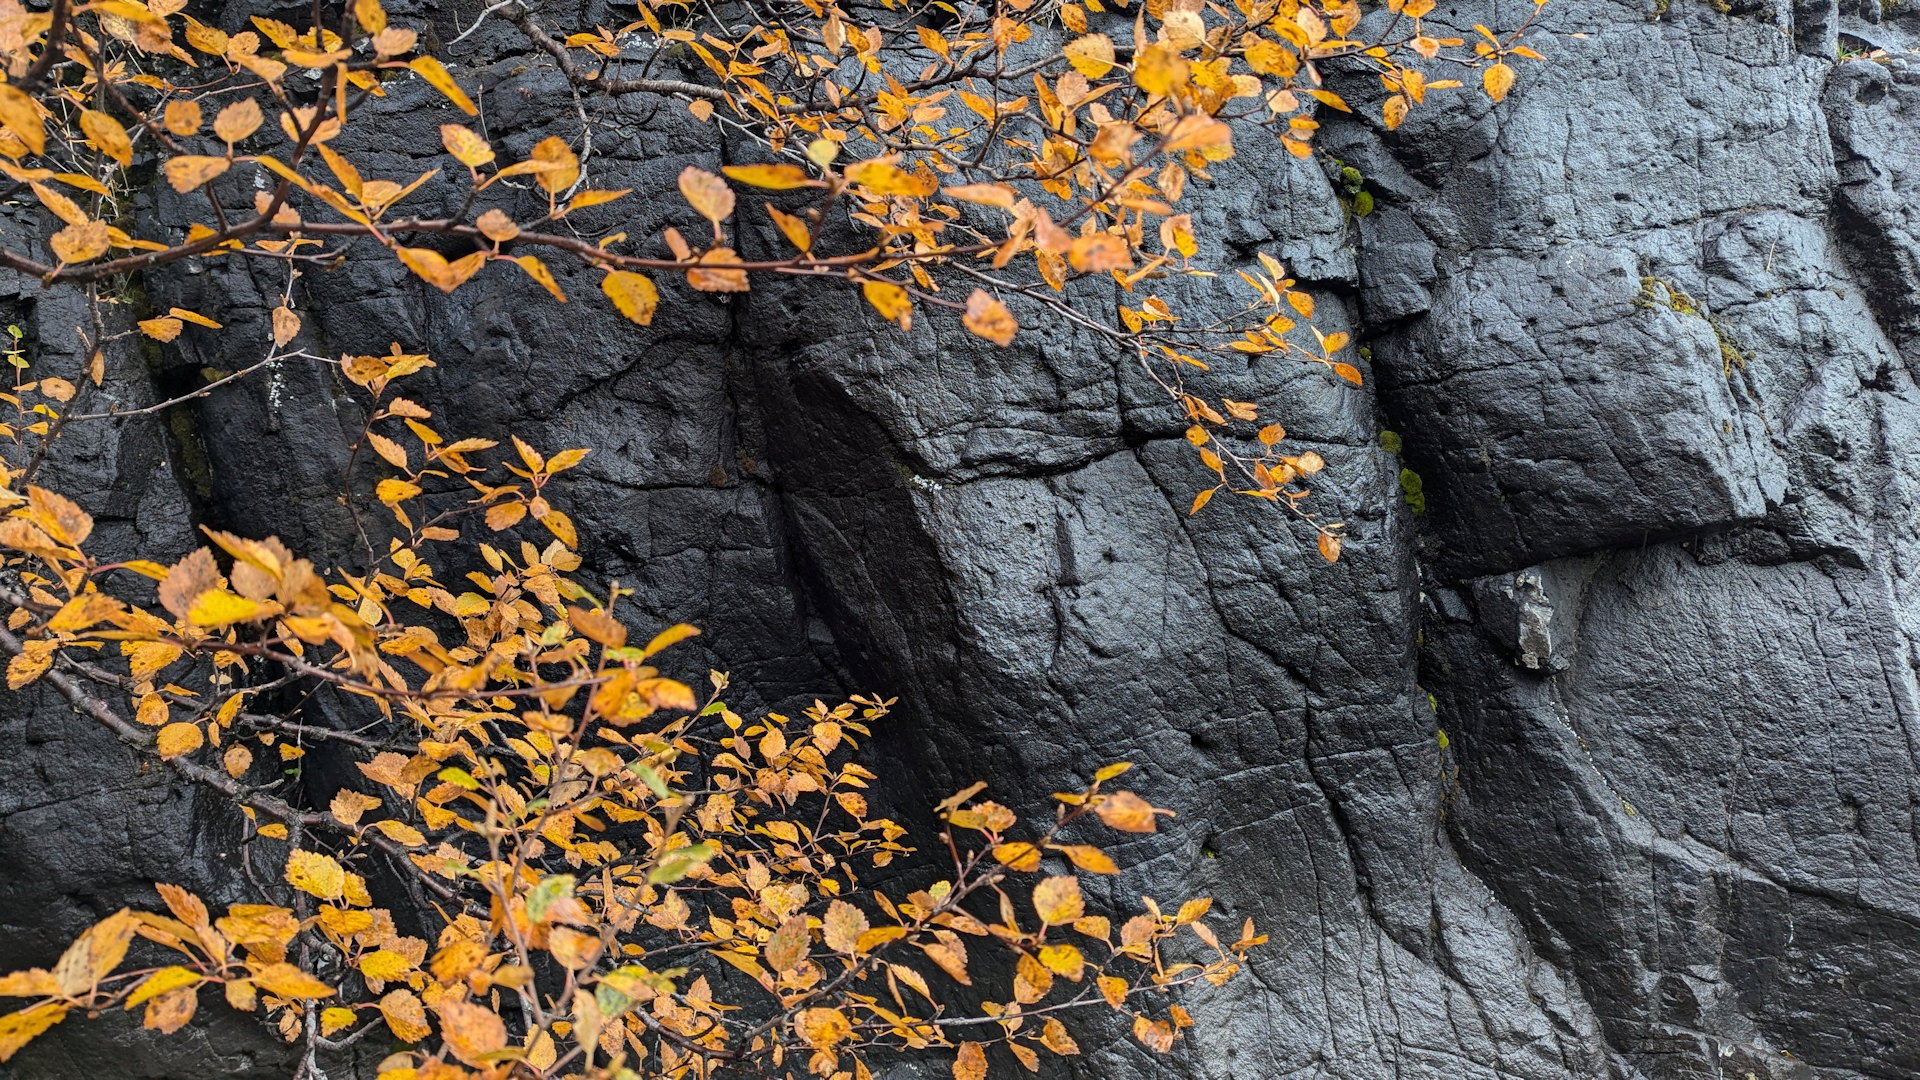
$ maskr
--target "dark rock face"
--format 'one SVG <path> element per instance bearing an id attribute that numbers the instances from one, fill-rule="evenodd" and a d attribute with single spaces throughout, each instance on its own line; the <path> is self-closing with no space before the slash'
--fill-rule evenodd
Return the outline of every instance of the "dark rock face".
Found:
<path id="1" fill-rule="evenodd" d="M 1199 1003 L 1200 1027 L 1166 1060 L 1116 1038 L 1081 1062 L 1084 1077 L 1901 1078 L 1920 1069 L 1920 253 L 1920 56 L 1920 16 L 1910 2 L 1588 2 L 1550 6 L 1537 67 L 1504 106 L 1459 94 L 1392 132 L 1329 117 L 1323 146 L 1362 173 L 1379 209 L 1353 219 L 1322 171 L 1249 134 L 1194 213 L 1232 262 L 1267 249 L 1314 285 L 1323 330 L 1349 329 L 1370 351 L 1365 390 L 1270 361 L 1213 372 L 1210 393 L 1256 401 L 1331 464 L 1314 499 L 1352 535 L 1337 566 L 1263 503 L 1226 499 L 1186 517 L 1199 477 L 1157 392 L 1133 367 L 1063 327 L 993 350 L 929 311 L 904 338 L 845 292 L 767 284 L 733 301 L 666 290 L 656 325 L 641 331 L 598 304 L 591 274 L 561 282 L 578 302 L 557 306 L 527 280 L 491 270 L 449 299 L 379 258 L 299 283 L 315 353 L 429 349 L 440 365 L 410 388 L 451 431 L 597 449 L 561 496 L 587 536 L 589 565 L 638 589 L 651 612 L 708 628 L 685 662 L 731 669 L 741 707 L 861 690 L 901 697 L 900 723 L 880 744 L 903 815 L 979 777 L 1030 810 L 1099 761 L 1139 761 L 1137 788 L 1182 813 L 1160 836 L 1124 845 L 1115 899 L 1196 889 L 1273 936 L 1251 974 Z M 77 928 L 169 879 L 230 899 L 242 885 L 213 855 L 234 828 L 216 809 L 134 766 L 56 700 L 33 695 L 0 709 L 0 964 L 46 963 Z M 69 487 L 147 547 L 190 544 L 189 517 L 353 561 L 358 537 L 333 498 L 363 414 L 332 368 L 295 364 L 194 406 L 201 471 L 179 468 L 182 439 L 128 425 L 77 464 Z M 283 1075 L 284 1052 L 240 1023 L 212 1044 L 116 1035 L 114 1069 L 75 1021 L 14 1059 L 17 1077 Z M 279 268 L 209 262 L 154 275 L 152 303 L 207 310 L 233 330 L 170 345 L 161 373 L 241 366 L 283 282 Z M 592 184 L 668 192 L 679 169 L 746 153 L 668 102 L 629 100 L 596 143 Z M 477 68 L 495 140 L 519 155 L 541 127 L 570 131 L 571 101 L 549 72 L 521 54 Z M 381 140 L 335 143 L 371 173 L 412 178 L 451 115 L 415 83 L 384 102 Z M 626 199 L 582 226 L 650 235 L 690 213 L 667 197 Z M 1511 25 L 1524 3 L 1443 7 L 1449 23 Z M 457 53 L 477 64 L 512 46 L 510 32 L 482 31 Z M 184 226 L 194 211 L 168 194 L 149 212 L 155 228 Z M 154 399 L 138 358 L 125 357 L 123 400 Z M 458 189 L 437 179 L 422 192 L 457 209 Z M 1424 514 L 1401 498 L 1411 473 L 1424 490 Z M 1893 58 L 1834 61 L 1866 42 Z"/>

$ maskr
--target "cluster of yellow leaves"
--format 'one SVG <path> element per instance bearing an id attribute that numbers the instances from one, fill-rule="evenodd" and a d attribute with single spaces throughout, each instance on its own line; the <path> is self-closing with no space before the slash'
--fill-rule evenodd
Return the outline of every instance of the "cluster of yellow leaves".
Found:
<path id="1" fill-rule="evenodd" d="M 0 1021 L 0 1058 L 76 1009 L 145 1005 L 148 1027 L 172 1032 L 193 1017 L 200 987 L 217 984 L 232 1007 L 263 1010 L 286 1039 L 321 1038 L 375 1022 L 414 1048 L 383 1063 L 386 1080 L 496 1076 L 519 1064 L 543 1071 L 568 1055 L 667 1077 L 702 1075 L 718 1062 L 800 1063 L 820 1077 L 867 1077 L 873 1052 L 950 1049 L 958 1075 L 977 1075 L 994 1044 L 1031 1069 L 1041 1053 L 1079 1052 L 1056 1012 L 1094 1006 L 1127 1011 L 1143 1044 L 1163 1052 L 1191 1019 L 1175 1005 L 1157 1019 L 1144 1008 L 1151 994 L 1233 977 L 1258 936 L 1223 946 L 1192 900 L 1170 915 L 1153 902 L 1118 926 L 1089 910 L 1075 873 L 1042 874 L 1049 857 L 1086 874 L 1114 875 L 1120 868 L 1100 846 L 1066 837 L 1083 818 L 1123 833 L 1152 833 L 1164 814 L 1133 792 L 1105 790 L 1128 766 L 1103 767 L 1085 790 L 1059 794 L 1057 818 L 1034 839 L 1016 839 L 1017 816 L 972 787 L 939 804 L 954 865 L 949 879 L 893 897 L 864 878 L 908 851 L 905 828 L 873 813 L 864 792 L 876 774 L 848 758 L 892 704 L 872 697 L 747 720 L 718 699 L 728 680 L 715 671 L 708 702 L 656 667 L 658 655 L 698 634 L 675 624 L 636 644 L 616 610 L 628 591 L 612 585 L 601 599 L 569 576 L 581 563 L 559 535 L 543 550 L 523 541 L 517 556 L 485 542 L 464 592 L 440 584 L 423 546 L 460 538 L 439 516 L 418 525 L 406 511 L 434 481 L 468 480 L 464 509 L 483 512 L 491 530 L 500 506 L 523 505 L 557 535 L 542 488 L 584 452 L 544 456 L 516 439 L 515 490 L 489 488 L 470 459 L 492 443 L 443 441 L 393 385 L 431 362 L 396 350 L 388 356 L 343 358 L 346 377 L 372 395 L 366 442 L 394 473 L 375 487 L 400 528 L 383 563 L 362 574 L 321 574 L 282 545 L 208 530 L 212 544 L 173 564 L 98 564 L 84 552 L 93 522 L 71 499 L 33 485 L 0 523 L 0 539 L 30 593 L 7 620 L 27 637 L 8 672 L 16 688 L 41 677 L 66 650 L 90 657 L 116 643 L 128 665 L 124 677 L 94 665 L 80 669 L 129 688 L 128 712 L 157 731 L 155 754 L 237 799 L 263 840 L 291 841 L 281 876 L 293 903 L 236 905 L 219 921 L 183 890 L 160 886 L 169 915 L 122 912 L 87 933 L 50 972 L 19 972 L 0 982 L 0 993 L 35 1001 Z M 258 662 L 362 696 L 417 736 L 357 761 L 361 782 L 340 787 L 321 814 L 254 798 L 240 785 L 257 766 L 249 741 L 290 761 L 306 753 L 299 721 L 243 714 L 250 665 Z M 377 851 L 443 898 L 434 942 L 400 933 L 392 910 L 375 906 L 360 868 Z M 978 1018 L 993 1038 L 953 1039 L 954 987 L 975 987 L 970 958 L 987 946 L 1013 953 L 1013 979 Z M 135 935 L 185 955 L 183 962 L 114 974 Z M 155 611 L 102 590 L 113 570 L 157 581 Z M 1185 926 L 1212 955 L 1199 963 L 1162 952 Z M 399 419 L 415 445 L 379 436 L 373 426 Z M 434 624 L 451 620 L 465 640 L 444 645 Z M 511 1024 L 498 1003 L 503 993 L 521 1001 Z M 541 969 L 566 973 L 558 990 L 535 977 Z"/>
<path id="2" fill-rule="evenodd" d="M 760 272 L 845 278 L 882 319 L 910 331 L 917 306 L 949 310 L 965 331 L 1005 348 L 1022 328 L 1009 302 L 1089 328 L 1139 357 L 1183 408 L 1182 370 L 1204 370 L 1195 349 L 1290 354 L 1280 322 L 1260 317 L 1244 329 L 1185 327 L 1163 297 L 1121 306 L 1120 326 L 1090 319 L 1063 294 L 1072 279 L 1109 278 L 1122 295 L 1166 275 L 1206 276 L 1191 215 L 1179 210 L 1188 182 L 1235 155 L 1235 141 L 1265 128 L 1293 155 L 1309 159 L 1322 111 L 1352 108 L 1323 84 L 1329 66 L 1372 71 L 1382 83 L 1381 121 L 1392 130 L 1429 94 L 1463 85 L 1428 70 L 1478 70 L 1485 93 L 1497 103 L 1513 91 L 1516 59 L 1544 59 L 1522 42 L 1545 0 L 1513 31 L 1476 27 L 1473 41 L 1429 32 L 1433 0 L 1386 0 L 1380 18 L 1368 23 L 1358 0 L 1143 0 L 1132 13 L 1097 1 L 968 9 L 939 27 L 863 27 L 835 0 L 800 0 L 767 23 L 722 21 L 673 0 L 642 0 L 634 23 L 549 37 L 527 14 L 514 23 L 588 97 L 678 93 L 702 121 L 722 110 L 763 145 L 768 161 L 681 172 L 677 192 L 711 235 L 691 238 L 671 226 L 658 234 L 668 258 L 637 254 L 650 237 L 543 227 L 632 193 L 587 187 L 575 144 L 557 134 L 538 139 L 524 159 L 506 164 L 489 140 L 458 122 L 442 126 L 442 145 L 469 185 L 462 217 L 399 217 L 400 208 L 443 169 L 390 179 L 371 175 L 333 145 L 349 124 L 348 99 L 417 75 L 470 117 L 478 107 L 444 64 L 420 52 L 417 31 L 392 24 L 378 0 L 357 0 L 338 28 L 300 28 L 260 15 L 232 35 L 196 20 L 178 0 L 90 5 L 65 14 L 56 51 L 52 15 L 0 10 L 0 58 L 21 82 L 0 84 L 0 167 L 65 225 L 49 241 L 55 263 L 16 262 L 54 279 L 92 280 L 136 265 L 111 253 L 133 252 L 143 264 L 257 248 L 276 257 L 323 253 L 331 237 L 369 234 L 422 281 L 451 293 L 493 263 L 507 263 L 562 303 L 569 297 L 543 255 L 565 255 L 597 271 L 602 294 L 629 321 L 649 326 L 664 299 L 652 274 L 671 273 L 697 293 L 745 292 Z M 135 164 L 151 160 L 178 193 L 205 192 L 215 222 L 192 226 L 183 244 L 132 237 L 109 222 L 109 210 Z M 793 253 L 743 260 L 725 230 L 742 213 L 734 185 L 778 196 L 763 209 Z M 712 77 L 704 84 L 623 78 L 638 50 L 691 53 Z M 255 215 L 230 221 L 211 188 L 242 165 L 256 169 Z M 488 198 L 512 178 L 528 178 L 545 197 L 545 214 L 516 216 Z M 162 341 L 210 320 L 178 309 L 141 325 Z M 53 58 L 62 51 L 85 71 L 77 83 L 23 78 Z M 837 253 L 818 250 L 829 223 L 853 223 L 856 241 Z M 275 313 L 275 344 L 285 346 L 299 322 L 286 307 Z M 1283 501 L 1261 482 L 1212 487 Z M 463 241 L 469 251 L 452 259 L 425 237 Z M 1357 367 L 1326 361 L 1336 374 L 1358 383 Z M 536 496 L 503 504 L 539 509 Z"/>

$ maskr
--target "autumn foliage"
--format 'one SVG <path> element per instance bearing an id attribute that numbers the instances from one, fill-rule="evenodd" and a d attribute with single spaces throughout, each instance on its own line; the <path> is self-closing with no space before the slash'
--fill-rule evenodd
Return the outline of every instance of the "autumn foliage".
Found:
<path id="1" fill-rule="evenodd" d="M 53 966 L 0 976 L 0 995 L 25 1002 L 0 1018 L 0 1061 L 55 1024 L 110 1008 L 142 1009 L 146 1027 L 172 1033 L 206 1004 L 258 1013 L 304 1051 L 300 1072 L 364 1037 L 402 1046 L 381 1065 L 381 1079 L 747 1075 L 868 1077 L 879 1054 L 942 1052 L 962 1080 L 1080 1050 L 1065 1020 L 1081 1009 L 1123 1013 L 1141 1045 L 1166 1053 L 1193 1021 L 1173 991 L 1232 979 L 1263 939 L 1252 925 L 1217 930 L 1205 898 L 1092 911 L 1080 876 L 1118 874 L 1104 838 L 1155 831 L 1163 811 L 1117 784 L 1128 765 L 1104 765 L 1033 824 L 971 787 L 938 804 L 939 831 L 918 839 L 868 805 L 869 771 L 853 758 L 891 703 L 875 697 L 749 718 L 727 707 L 725 674 L 683 682 L 670 649 L 699 631 L 683 624 L 634 637 L 628 590 L 582 577 L 577 530 L 557 494 L 590 452 L 459 434 L 401 391 L 432 363 L 430 341 L 337 359 L 307 352 L 290 284 L 259 360 L 194 392 L 202 396 L 273 364 L 332 364 L 365 397 L 367 421 L 352 453 L 382 470 L 370 490 L 343 490 L 368 540 L 365 566 L 319 567 L 277 541 L 207 530 L 208 546 L 168 562 L 95 557 L 88 513 L 35 476 L 70 424 L 157 414 L 80 408 L 103 375 L 104 330 L 79 328 L 87 371 L 42 371 L 16 333 L 0 489 L 8 688 L 47 684 L 79 711 L 242 811 L 253 865 L 271 851 L 274 877 L 224 913 L 164 882 L 153 910 L 116 912 L 76 939 Z M 1341 532 L 1309 510 L 1307 481 L 1326 466 L 1248 402 L 1207 399 L 1192 386 L 1219 353 L 1304 361 L 1358 384 L 1347 335 L 1312 328 L 1313 298 L 1266 254 L 1235 272 L 1253 297 L 1236 319 L 1191 319 L 1154 290 L 1160 281 L 1218 276 L 1181 204 L 1187 184 L 1256 136 L 1310 160 L 1317 115 L 1351 108 L 1322 81 L 1336 67 L 1377 76 L 1385 129 L 1469 71 L 1495 103 L 1511 92 L 1529 26 L 1452 38 L 1426 21 L 1434 1 L 1172 0 L 920 6 L 790 0 L 736 9 L 643 0 L 632 26 L 553 29 L 515 2 L 488 7 L 564 78 L 580 103 L 580 129 L 546 136 L 515 162 L 466 123 L 441 128 L 446 163 L 415 177 L 374 177 L 331 145 L 373 98 L 416 76 L 469 116 L 478 112 L 460 77 L 372 0 L 317 4 L 304 27 L 261 17 L 225 31 L 190 17 L 185 0 L 54 0 L 45 12 L 0 0 L 0 168 L 51 222 L 43 247 L 0 248 L 0 263 L 100 305 L 113 283 L 186 257 L 277 260 L 297 279 L 351 259 L 390 258 L 443 292 L 483 274 L 521 274 L 563 304 L 580 271 L 596 275 L 601 301 L 638 326 L 696 293 L 744 292 L 769 274 L 840 281 L 904 333 L 928 310 L 1003 348 L 1040 321 L 1068 321 L 1138 361 L 1180 414 L 1207 480 L 1191 510 L 1226 489 L 1285 507 L 1338 559 Z M 752 142 L 763 162 L 682 171 L 674 193 L 706 223 L 692 235 L 577 231 L 570 216 L 635 195 L 588 184 L 594 109 L 648 94 Z M 323 806 L 298 806 L 276 791 L 278 768 L 325 742 L 355 758 L 360 779 Z M 206 219 L 180 237 L 135 236 L 115 208 L 144 176 L 204 203 Z M 360 733 L 317 726 L 271 704 L 317 686 L 359 701 L 380 723 Z M 212 312 L 149 312 L 133 331 L 159 342 L 225 329 Z M 408 197 L 440 173 L 462 178 L 468 197 L 456 216 L 416 215 Z M 889 891 L 872 874 L 917 849 L 930 869 L 922 886 Z M 735 250 L 740 229 L 767 227 L 787 248 L 751 261 Z M 394 876 L 413 905 L 401 918 L 370 895 L 369 876 Z M 664 78 L 635 51 L 683 58 L 686 78 Z M 230 213 L 235 177 L 254 193 L 251 213 Z M 1109 289 L 1111 319 L 1085 300 Z"/>

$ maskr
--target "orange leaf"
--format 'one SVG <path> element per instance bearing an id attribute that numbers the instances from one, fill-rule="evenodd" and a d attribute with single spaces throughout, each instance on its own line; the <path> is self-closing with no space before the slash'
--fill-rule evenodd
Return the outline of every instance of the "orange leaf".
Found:
<path id="1" fill-rule="evenodd" d="M 982 289 L 976 288 L 969 297 L 963 319 L 963 324 L 970 332 L 1003 347 L 1010 345 L 1019 330 L 1019 326 L 1005 305 Z"/>
<path id="2" fill-rule="evenodd" d="M 1336 562 L 1340 556 L 1341 546 L 1341 538 L 1335 534 L 1323 532 L 1318 535 L 1317 543 L 1319 551 L 1325 560 L 1329 562 Z"/>

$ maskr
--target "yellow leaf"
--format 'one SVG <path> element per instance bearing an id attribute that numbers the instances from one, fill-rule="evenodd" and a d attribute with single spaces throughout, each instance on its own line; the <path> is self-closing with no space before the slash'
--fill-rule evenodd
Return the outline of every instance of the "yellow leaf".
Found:
<path id="1" fill-rule="evenodd" d="M 768 966 L 778 973 L 793 970 L 805 957 L 810 941 L 806 917 L 797 915 L 789 918 L 775 930 L 763 947 L 763 956 Z"/>
<path id="2" fill-rule="evenodd" d="M 1357 367 L 1346 363 L 1335 363 L 1333 367 L 1334 372 L 1340 377 L 1356 385 L 1363 385 L 1364 381 L 1362 374 Z"/>
<path id="3" fill-rule="evenodd" d="M 408 989 L 394 989 L 379 1000 L 379 1010 L 393 1034 L 402 1042 L 417 1043 L 431 1035 L 424 1008 L 419 998 Z"/>
<path id="4" fill-rule="evenodd" d="M 130 166 L 132 161 L 132 145 L 125 128 L 115 119 L 107 113 L 91 109 L 82 110 L 80 125 L 83 132 L 104 153 L 124 167 Z"/>
<path id="5" fill-rule="evenodd" d="M 981 205 L 988 205 L 1010 210 L 1016 205 L 1018 194 L 1010 185 L 995 183 L 979 183 L 951 187 L 942 189 L 943 193 L 952 198 Z"/>
<path id="6" fill-rule="evenodd" d="M 30 96 L 12 84 L 0 84 L 0 124 L 4 124 L 34 154 L 45 153 L 45 135 L 44 126 L 35 103 Z"/>
<path id="7" fill-rule="evenodd" d="M 528 274 L 533 280 L 544 288 L 558 301 L 564 303 L 567 299 L 550 271 L 539 259 L 531 255 L 516 256 L 510 260 Z"/>
<path id="8" fill-rule="evenodd" d="M 1099 848 L 1089 845 L 1072 845 L 1062 849 L 1076 867 L 1087 872 L 1109 875 L 1118 873 L 1119 869 L 1115 861 Z"/>
<path id="9" fill-rule="evenodd" d="M 168 181 L 177 192 L 185 193 L 192 191 L 226 172 L 232 164 L 228 158 L 194 155 L 179 155 L 169 159 L 163 164 Z"/>
<path id="10" fill-rule="evenodd" d="M 103 221 L 92 220 L 83 224 L 71 225 L 60 230 L 51 237 L 49 243 L 54 253 L 64 265 L 86 262 L 106 253 L 111 241 L 108 225 Z"/>
<path id="11" fill-rule="evenodd" d="M 418 847 L 426 844 L 426 838 L 421 832 L 412 826 L 400 821 L 391 819 L 377 822 L 373 826 L 394 842 L 409 847 Z"/>
<path id="12" fill-rule="evenodd" d="M 857 952 L 859 937 L 869 929 L 867 918 L 859 909 L 844 901 L 836 899 L 830 904 L 823 922 L 823 939 L 830 949 L 851 956 Z"/>
<path id="13" fill-rule="evenodd" d="M 643 650 L 643 657 L 649 657 L 673 645 L 698 635 L 701 631 L 688 624 L 677 624 L 653 636 Z"/>
<path id="14" fill-rule="evenodd" d="M 1132 268 L 1132 262 L 1125 237 L 1106 232 L 1097 232 L 1090 235 L 1073 238 L 1068 251 L 1068 260 L 1075 270 L 1085 272 L 1099 272 Z"/>
<path id="15" fill-rule="evenodd" d="M 335 1006 L 323 1010 L 320 1015 L 321 1031 L 322 1036 L 330 1036 L 353 1025 L 356 1021 L 358 1015 L 351 1009 Z"/>
<path id="16" fill-rule="evenodd" d="M 246 773 L 252 764 L 252 753 L 243 745 L 236 743 L 227 750 L 223 759 L 223 765 L 229 776 L 238 779 Z"/>
<path id="17" fill-rule="evenodd" d="M 846 167 L 845 174 L 848 181 L 867 188 L 880 195 L 914 196 L 924 194 L 921 182 L 886 159 L 873 159 L 855 163 Z"/>
<path id="18" fill-rule="evenodd" d="M 478 110 L 442 64 L 434 58 L 422 56 L 410 61 L 407 66 L 418 74 L 469 116 L 478 116 Z"/>
<path id="19" fill-rule="evenodd" d="M 1081 981 L 1085 964 L 1084 957 L 1076 947 L 1066 944 L 1055 944 L 1042 947 L 1037 955 L 1041 964 L 1053 972 L 1075 982 Z"/>
<path id="20" fill-rule="evenodd" d="M 1114 66 L 1115 52 L 1111 39 L 1102 32 L 1078 38 L 1065 47 L 1065 56 L 1076 71 L 1090 79 L 1103 78 Z"/>
<path id="21" fill-rule="evenodd" d="M 1103 996 L 1111 1007 L 1117 1010 L 1123 1006 L 1127 996 L 1128 988 L 1126 980 L 1113 976 L 1101 976 L 1096 980 Z"/>
<path id="22" fill-rule="evenodd" d="M 359 959 L 358 965 L 361 972 L 367 978 L 382 981 L 393 981 L 403 977 L 414 967 L 413 962 L 400 953 L 384 948 L 362 955 Z"/>
<path id="23" fill-rule="evenodd" d="M 486 261 L 487 251 L 476 251 L 450 263 L 439 252 L 426 248 L 397 247 L 395 255 L 418 275 L 444 292 L 450 293 L 471 277 Z"/>
<path id="24" fill-rule="evenodd" d="M 1119 831 L 1135 833 L 1151 833 L 1157 830 L 1156 813 L 1153 807 L 1143 799 L 1129 791 L 1121 791 L 1105 797 L 1096 808 L 1096 813 L 1106 825 Z"/>
<path id="25" fill-rule="evenodd" d="M 687 166 L 680 174 L 678 180 L 679 189 L 690 205 L 698 212 L 716 225 L 731 215 L 735 207 L 735 195 L 720 177 L 693 166 Z"/>
<path id="26" fill-rule="evenodd" d="M 124 1010 L 130 1010 L 157 996 L 180 987 L 193 985 L 203 981 L 204 976 L 190 969 L 179 966 L 169 966 L 160 969 L 140 982 L 124 1003 Z"/>
<path id="27" fill-rule="evenodd" d="M 1151 95 L 1162 96 L 1170 94 L 1174 89 L 1187 83 L 1190 69 L 1187 61 L 1169 44 L 1155 43 L 1137 49 L 1133 75 L 1134 83 Z"/>
<path id="28" fill-rule="evenodd" d="M 230 144 L 241 141 L 258 130 L 264 120 L 261 110 L 254 98 L 247 97 L 226 106 L 216 116 L 213 126 L 215 136 Z"/>
<path id="29" fill-rule="evenodd" d="M 1032 899 L 1036 912 L 1046 924 L 1051 925 L 1070 923 L 1084 914 L 1084 901 L 1077 878 L 1069 875 L 1048 878 L 1035 886 Z"/>
<path id="30" fill-rule="evenodd" d="M 1483 73 L 1483 86 L 1490 99 L 1497 103 L 1503 100 L 1515 83 L 1517 73 L 1512 67 L 1502 62 L 1497 62 L 1486 69 Z"/>
<path id="31" fill-rule="evenodd" d="M 157 735 L 156 749 L 162 760 L 169 760 L 190 753 L 204 744 L 204 735 L 196 723 L 174 722 L 163 727 Z"/>
<path id="32" fill-rule="evenodd" d="M 790 242 L 802 252 L 809 252 L 813 241 L 808 225 L 802 218 L 784 212 L 768 203 L 766 208 L 771 218 Z"/>
<path id="33" fill-rule="evenodd" d="M 472 170 L 495 159 L 495 153 L 487 141 L 464 126 L 449 123 L 441 126 L 443 144 L 449 153 Z"/>
<path id="34" fill-rule="evenodd" d="M 29 1041 L 63 1019 L 68 1011 L 65 1005 L 46 1003 L 0 1017 L 0 1062 L 5 1062 Z M 0 91 L 13 90 L 11 86 L 0 84 Z"/>
<path id="35" fill-rule="evenodd" d="M 862 283 L 862 291 L 867 300 L 882 316 L 899 324 L 902 330 L 909 330 L 911 325 L 912 303 L 909 295 L 904 288 L 889 282 L 869 278 Z"/>
<path id="36" fill-rule="evenodd" d="M 533 165 L 536 180 L 545 191 L 556 194 L 572 186 L 580 176 L 578 157 L 564 139 L 557 136 L 550 136 L 539 143 L 532 149 L 528 164 Z"/>
<path id="37" fill-rule="evenodd" d="M 852 1035 L 851 1024 L 844 1013 L 837 1009 L 827 1008 L 810 1008 L 802 1011 L 795 1019 L 795 1030 L 807 1045 L 818 1050 L 829 1050 L 835 1045 Z"/>
<path id="38" fill-rule="evenodd" d="M 625 271 L 612 271 L 601 282 L 602 289 L 620 313 L 632 322 L 642 326 L 650 325 L 658 303 L 658 294 L 651 280 L 642 274 Z"/>
<path id="39" fill-rule="evenodd" d="M 346 884 L 346 871 L 336 860 L 326 854 L 302 850 L 296 850 L 290 853 L 285 872 L 285 879 L 297 889 L 324 900 L 337 899 L 344 895 Z"/>
<path id="40" fill-rule="evenodd" d="M 771 190 L 788 190 L 811 186 L 821 186 L 821 182 L 813 179 L 800 167 L 790 164 L 760 164 L 741 166 L 725 166 L 722 170 L 725 175 L 733 180 L 753 186 Z"/>
<path id="41" fill-rule="evenodd" d="M 1079 1048 L 1058 1018 L 1048 1017 L 1045 1023 L 1041 1041 L 1048 1049 L 1061 1056 L 1071 1056 L 1079 1054 Z"/>
<path id="42" fill-rule="evenodd" d="M 171 308 L 168 313 L 171 317 L 212 329 L 223 329 L 223 324 L 200 314 L 175 306 Z"/>
<path id="43" fill-rule="evenodd" d="M 299 316 L 288 307 L 283 304 L 273 309 L 271 317 L 274 343 L 276 347 L 283 347 L 293 340 L 299 332 L 301 324 Z"/>
<path id="44" fill-rule="evenodd" d="M 355 21 L 370 35 L 378 35 L 387 28 L 387 16 L 378 0 L 354 0 Z"/>
<path id="45" fill-rule="evenodd" d="M 1019 326 L 1005 305 L 982 289 L 976 288 L 969 297 L 962 322 L 969 331 L 1002 347 L 1010 345 L 1019 330 Z"/>
<path id="46" fill-rule="evenodd" d="M 260 618 L 267 610 L 261 603 L 220 589 L 209 589 L 195 598 L 187 614 L 188 620 L 192 625 L 203 627 L 216 627 Z"/>
<path id="47" fill-rule="evenodd" d="M 262 990 L 279 997 L 294 999 L 318 999 L 334 995 L 335 990 L 292 964 L 282 962 L 269 965 L 254 974 L 251 981 Z"/>
<path id="48" fill-rule="evenodd" d="M 437 1006 L 441 1020 L 442 1035 L 448 1049 L 458 1060 L 470 1066 L 480 1067 L 486 1064 L 484 1057 L 506 1048 L 507 1035 L 504 1023 L 498 1015 L 481 1005 L 459 1000 L 445 1000 Z"/>

